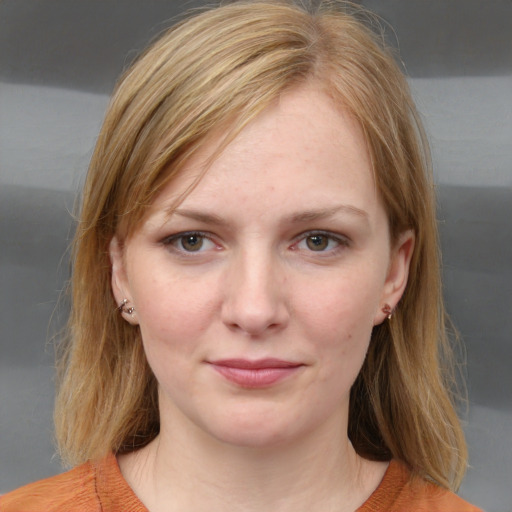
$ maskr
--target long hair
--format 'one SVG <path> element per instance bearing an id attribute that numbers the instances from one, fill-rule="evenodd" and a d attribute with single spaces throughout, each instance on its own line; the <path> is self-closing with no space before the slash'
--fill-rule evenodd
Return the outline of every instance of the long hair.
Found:
<path id="1" fill-rule="evenodd" d="M 358 454 L 377 461 L 398 458 L 415 472 L 446 487 L 457 488 L 465 471 L 467 446 L 453 405 L 450 348 L 446 334 L 439 265 L 439 248 L 435 216 L 435 202 L 428 146 L 405 79 L 392 56 L 352 6 L 329 1 L 309 10 L 290 1 L 241 1 L 196 14 L 171 28 L 128 68 L 115 89 L 91 162 L 83 194 L 72 259 L 72 306 L 67 335 L 60 352 L 58 391 L 55 416 L 57 438 L 63 459 L 73 465 L 111 452 L 133 451 L 153 440 L 159 431 L 157 384 L 145 358 L 138 327 L 127 324 L 117 312 L 111 289 L 110 241 L 115 234 L 122 242 L 136 230 L 156 194 L 179 173 L 180 169 L 216 130 L 224 129 L 226 143 L 285 91 L 306 81 L 319 85 L 336 102 L 351 113 L 362 128 L 371 158 L 375 184 L 387 212 L 392 242 L 406 229 L 412 229 L 416 236 L 408 284 L 392 320 L 374 328 L 367 357 L 351 391 L 348 434 Z"/>

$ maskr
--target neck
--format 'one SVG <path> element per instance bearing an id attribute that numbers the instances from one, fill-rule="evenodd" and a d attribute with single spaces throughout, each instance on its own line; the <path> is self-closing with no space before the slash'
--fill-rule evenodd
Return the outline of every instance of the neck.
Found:
<path id="1" fill-rule="evenodd" d="M 333 438 L 332 429 L 325 425 L 325 429 L 289 443 L 263 447 L 234 446 L 211 438 L 198 429 L 180 430 L 185 435 L 177 436 L 174 430 L 172 437 L 164 429 L 156 440 L 145 448 L 120 460 L 121 469 L 128 482 L 151 512 L 230 511 L 258 512 L 265 511 L 281 512 L 326 511 L 348 512 L 355 510 L 364 502 L 379 483 L 385 470 L 385 465 L 366 461 L 357 455 L 342 429 L 338 429 L 339 435 Z"/>

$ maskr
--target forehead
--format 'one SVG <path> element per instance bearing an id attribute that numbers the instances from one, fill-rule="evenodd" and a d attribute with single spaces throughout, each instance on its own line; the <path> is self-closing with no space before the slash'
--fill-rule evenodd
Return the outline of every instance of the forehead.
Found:
<path id="1" fill-rule="evenodd" d="M 172 204 L 188 205 L 194 203 L 209 204 L 214 208 L 224 209 L 231 205 L 237 207 L 255 197 L 274 211 L 289 204 L 293 206 L 299 196 L 303 201 L 320 204 L 326 201 L 344 200 L 363 204 L 367 208 L 377 201 L 377 197 L 366 143 L 358 123 L 325 94 L 312 86 L 304 86 L 284 93 L 278 100 L 244 128 L 222 151 L 218 151 L 223 132 L 212 138 L 184 166 L 176 177 L 171 180 L 156 199 L 153 206 L 158 209 L 165 205 L 172 210 Z"/>

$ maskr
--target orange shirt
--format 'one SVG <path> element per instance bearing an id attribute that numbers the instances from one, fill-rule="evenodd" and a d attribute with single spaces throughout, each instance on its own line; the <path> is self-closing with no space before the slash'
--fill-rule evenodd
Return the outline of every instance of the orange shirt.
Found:
<path id="1" fill-rule="evenodd" d="M 27 485 L 0 498 L 0 512 L 148 512 L 124 479 L 121 473 L 115 457 L 113 453 L 98 463 L 87 463 L 65 473 Z M 426 481 L 410 479 L 410 473 L 403 464 L 392 460 L 381 483 L 371 496 L 356 512 L 482 512 L 478 508 L 471 505 L 452 493 Z"/>

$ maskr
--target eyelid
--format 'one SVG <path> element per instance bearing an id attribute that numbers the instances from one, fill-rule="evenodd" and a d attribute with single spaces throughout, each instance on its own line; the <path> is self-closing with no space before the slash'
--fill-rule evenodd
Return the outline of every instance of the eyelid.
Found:
<path id="1" fill-rule="evenodd" d="M 163 238 L 160 242 L 164 246 L 168 247 L 180 255 L 184 254 L 192 256 L 201 254 L 206 251 L 188 251 L 179 248 L 174 245 L 174 243 L 185 237 L 194 235 L 202 237 L 206 240 L 210 241 L 213 244 L 219 249 L 219 244 L 215 240 L 211 233 L 206 232 L 198 230 L 188 230 L 169 235 Z"/>
<path id="2" fill-rule="evenodd" d="M 324 251 L 318 251 L 318 254 L 325 253 L 332 253 L 341 248 L 349 247 L 351 244 L 350 238 L 345 235 L 324 230 L 314 229 L 302 233 L 296 237 L 293 242 L 292 247 L 296 247 L 300 242 L 311 236 L 319 235 L 324 236 L 328 238 L 337 242 L 338 246 L 332 249 Z"/>

